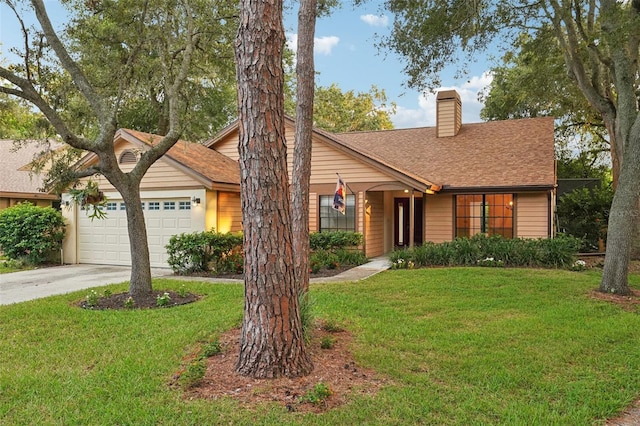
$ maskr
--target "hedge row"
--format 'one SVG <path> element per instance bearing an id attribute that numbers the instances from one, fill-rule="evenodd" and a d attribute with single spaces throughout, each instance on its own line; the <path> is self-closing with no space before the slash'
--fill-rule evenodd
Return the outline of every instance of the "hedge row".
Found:
<path id="1" fill-rule="evenodd" d="M 580 239 L 569 236 L 560 235 L 555 238 L 543 239 L 506 239 L 499 236 L 487 236 L 480 233 L 470 238 L 458 238 L 450 242 L 436 243 L 429 242 L 423 245 L 408 249 L 395 250 L 391 255 L 390 259 L 394 268 L 437 266 L 501 266 L 524 267 L 544 267 L 553 268 L 570 267 L 575 263 L 581 242 Z"/>
<path id="2" fill-rule="evenodd" d="M 241 273 L 243 268 L 243 254 L 242 250 L 243 238 L 241 234 L 218 233 L 213 231 L 208 231 L 176 235 L 172 236 L 167 246 L 168 262 L 174 273 L 183 275 L 213 271 L 224 273 Z M 367 259 L 358 247 L 362 242 L 362 235 L 354 232 L 325 232 L 310 234 L 310 266 L 311 272 L 317 272 L 323 268 L 331 269 L 344 265 L 355 266 L 365 263 Z"/>
<path id="3" fill-rule="evenodd" d="M 243 266 L 242 259 L 242 250 L 243 238 L 241 234 L 221 233 L 212 231 L 208 231 L 192 233 L 184 233 L 172 236 L 167 246 L 168 262 L 174 273 L 183 275 L 194 273 L 201 273 L 212 271 L 237 273 L 242 271 Z"/>

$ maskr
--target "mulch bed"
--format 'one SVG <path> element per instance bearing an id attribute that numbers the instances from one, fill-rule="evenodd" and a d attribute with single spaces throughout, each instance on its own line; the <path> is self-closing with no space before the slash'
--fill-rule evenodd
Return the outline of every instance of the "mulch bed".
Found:
<path id="1" fill-rule="evenodd" d="M 128 292 L 119 293 L 107 295 L 100 294 L 95 304 L 90 304 L 87 297 L 77 303 L 78 306 L 84 309 L 97 310 L 109 310 L 143 309 L 166 308 L 178 306 L 194 302 L 200 299 L 200 296 L 190 293 L 180 294 L 172 290 L 155 290 L 151 295 L 134 298 L 133 305 L 128 304 L 127 300 L 130 296 Z M 310 278 L 319 277 L 327 277 L 334 276 L 351 268 L 354 266 L 346 266 L 333 269 L 323 269 L 315 274 L 310 274 Z M 208 273 L 206 274 L 196 274 L 192 276 L 218 278 L 244 279 L 242 274 L 222 274 Z M 169 293 L 169 302 L 161 306 L 158 305 L 158 297 L 162 297 L 165 293 Z"/>
<path id="2" fill-rule="evenodd" d="M 222 346 L 223 352 L 207 359 L 207 371 L 201 384 L 187 391 L 184 397 L 189 399 L 200 398 L 208 399 L 231 398 L 249 409 L 255 409 L 256 404 L 277 403 L 291 412 L 323 412 L 347 403 L 356 395 L 374 395 L 389 381 L 379 376 L 375 371 L 363 368 L 357 365 L 349 349 L 353 338 L 350 332 L 343 330 L 336 332 L 328 332 L 319 324 L 313 329 L 313 339 L 307 347 L 314 365 L 313 371 L 307 376 L 295 378 L 256 379 L 239 375 L 234 371 L 239 351 L 240 328 L 233 329 L 223 334 L 219 340 Z M 327 385 L 331 393 L 329 397 L 316 403 L 304 401 L 304 396 L 319 384 Z M 321 349 L 322 339 L 331 339 L 334 345 L 329 349 Z M 173 377 L 176 382 L 180 377 Z"/>
<path id="3" fill-rule="evenodd" d="M 133 306 L 127 306 L 127 300 L 130 296 L 128 292 L 112 294 L 107 296 L 103 296 L 99 297 L 94 305 L 90 305 L 86 298 L 78 302 L 78 306 L 84 309 L 97 310 L 116 310 L 139 309 L 168 308 L 186 304 L 194 302 L 200 299 L 200 296 L 190 293 L 186 293 L 183 295 L 171 290 L 156 290 L 150 295 L 138 297 L 133 300 Z M 162 306 L 158 306 L 158 297 L 163 297 L 165 293 L 168 293 L 170 298 L 167 304 Z"/>

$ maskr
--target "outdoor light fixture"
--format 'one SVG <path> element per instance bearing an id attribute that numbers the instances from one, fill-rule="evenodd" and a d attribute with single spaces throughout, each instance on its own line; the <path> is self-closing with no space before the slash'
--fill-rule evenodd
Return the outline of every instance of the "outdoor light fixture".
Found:
<path id="1" fill-rule="evenodd" d="M 194 205 L 199 205 L 201 201 L 199 197 L 194 196 L 193 198 L 192 196 L 192 200 L 191 200 Z"/>

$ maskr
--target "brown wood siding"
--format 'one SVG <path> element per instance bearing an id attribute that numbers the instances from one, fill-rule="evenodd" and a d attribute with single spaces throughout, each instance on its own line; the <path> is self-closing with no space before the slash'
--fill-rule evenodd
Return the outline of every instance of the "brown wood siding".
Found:
<path id="1" fill-rule="evenodd" d="M 392 182 L 394 179 L 363 162 L 361 162 L 347 155 L 320 142 L 314 142 L 312 152 L 311 179 L 311 184 L 318 184 L 336 182 L 338 173 L 348 185 L 351 182 Z"/>
<path id="2" fill-rule="evenodd" d="M 239 160 L 238 145 L 239 142 L 238 137 L 238 132 L 232 132 L 223 139 L 217 142 L 215 146 L 215 150 L 228 157 L 234 160 Z"/>
<path id="3" fill-rule="evenodd" d="M 368 192 L 367 197 L 368 203 L 365 204 L 365 225 L 366 257 L 372 257 L 380 256 L 384 254 L 384 192 Z"/>
<path id="4" fill-rule="evenodd" d="M 449 137 L 455 135 L 456 115 L 456 110 L 455 106 L 456 102 L 452 101 L 439 101 L 437 108 L 437 137 Z"/>
<path id="5" fill-rule="evenodd" d="M 140 190 L 163 189 L 182 189 L 187 188 L 202 187 L 202 183 L 197 181 L 182 171 L 160 158 L 148 170 L 142 179 L 140 186 Z M 104 192 L 112 192 L 117 190 L 102 175 L 96 178 L 92 176 L 91 180 L 97 180 L 100 190 Z M 116 148 L 116 157 L 120 158 L 121 153 L 125 150 L 135 148 L 131 143 L 120 143 Z M 135 164 L 131 163 L 120 164 L 121 171 L 128 172 L 134 168 Z"/>
<path id="6" fill-rule="evenodd" d="M 357 160 L 321 142 L 314 140 L 312 146 L 311 184 L 320 184 L 335 183 L 337 178 L 336 173 L 340 174 L 346 183 L 355 182 L 394 182 L 395 180 L 363 162 Z M 237 150 L 237 134 L 235 132 L 215 144 L 215 150 L 235 160 L 239 158 Z M 285 137 L 287 141 L 288 176 L 291 177 L 295 135 L 295 129 L 287 124 L 285 128 Z"/>
<path id="7" fill-rule="evenodd" d="M 317 232 L 319 227 L 318 222 L 318 202 L 319 204 L 318 194 L 312 191 L 309 196 L 309 232 Z"/>
<path id="8" fill-rule="evenodd" d="M 240 193 L 237 193 L 218 191 L 218 206 L 217 219 L 218 223 L 215 229 L 220 232 L 237 232 L 242 231 L 242 215 Z"/>
<path id="9" fill-rule="evenodd" d="M 454 235 L 453 226 L 453 195 L 443 194 L 441 195 L 432 195 L 426 197 L 425 212 L 425 223 L 424 225 L 426 241 L 430 241 L 438 243 L 452 240 Z"/>
<path id="10" fill-rule="evenodd" d="M 516 237 L 523 238 L 545 238 L 549 236 L 548 232 L 549 224 L 549 201 L 547 193 L 522 193 L 516 195 Z"/>

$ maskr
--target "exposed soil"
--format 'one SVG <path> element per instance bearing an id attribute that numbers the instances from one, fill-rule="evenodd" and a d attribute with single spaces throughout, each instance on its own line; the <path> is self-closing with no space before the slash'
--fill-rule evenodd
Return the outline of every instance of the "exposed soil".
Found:
<path id="1" fill-rule="evenodd" d="M 631 295 L 625 296 L 614 294 L 607 293 L 603 293 L 595 289 L 591 293 L 591 297 L 595 299 L 606 301 L 614 304 L 622 308 L 623 310 L 631 312 L 638 312 L 638 308 L 640 304 L 640 291 L 631 289 Z"/>
<path id="2" fill-rule="evenodd" d="M 213 399 L 224 398 L 231 398 L 252 410 L 259 404 L 275 403 L 287 408 L 290 412 L 322 412 L 339 406 L 349 402 L 354 395 L 375 395 L 382 386 L 389 382 L 373 371 L 362 368 L 356 364 L 349 349 L 353 337 L 348 331 L 330 332 L 323 329 L 321 325 L 317 325 L 313 332 L 313 337 L 308 347 L 315 368 L 310 375 L 298 378 L 256 379 L 242 376 L 234 372 L 235 365 L 239 351 L 239 343 L 240 329 L 233 329 L 223 334 L 220 338 L 222 353 L 209 358 L 206 374 L 201 384 L 187 391 L 184 397 Z M 330 396 L 315 403 L 304 401 L 304 396 L 313 391 L 314 387 L 319 384 L 327 385 L 330 391 Z M 333 346 L 329 349 L 321 349 L 322 340 L 332 340 Z M 173 378 L 178 381 L 179 376 Z"/>

